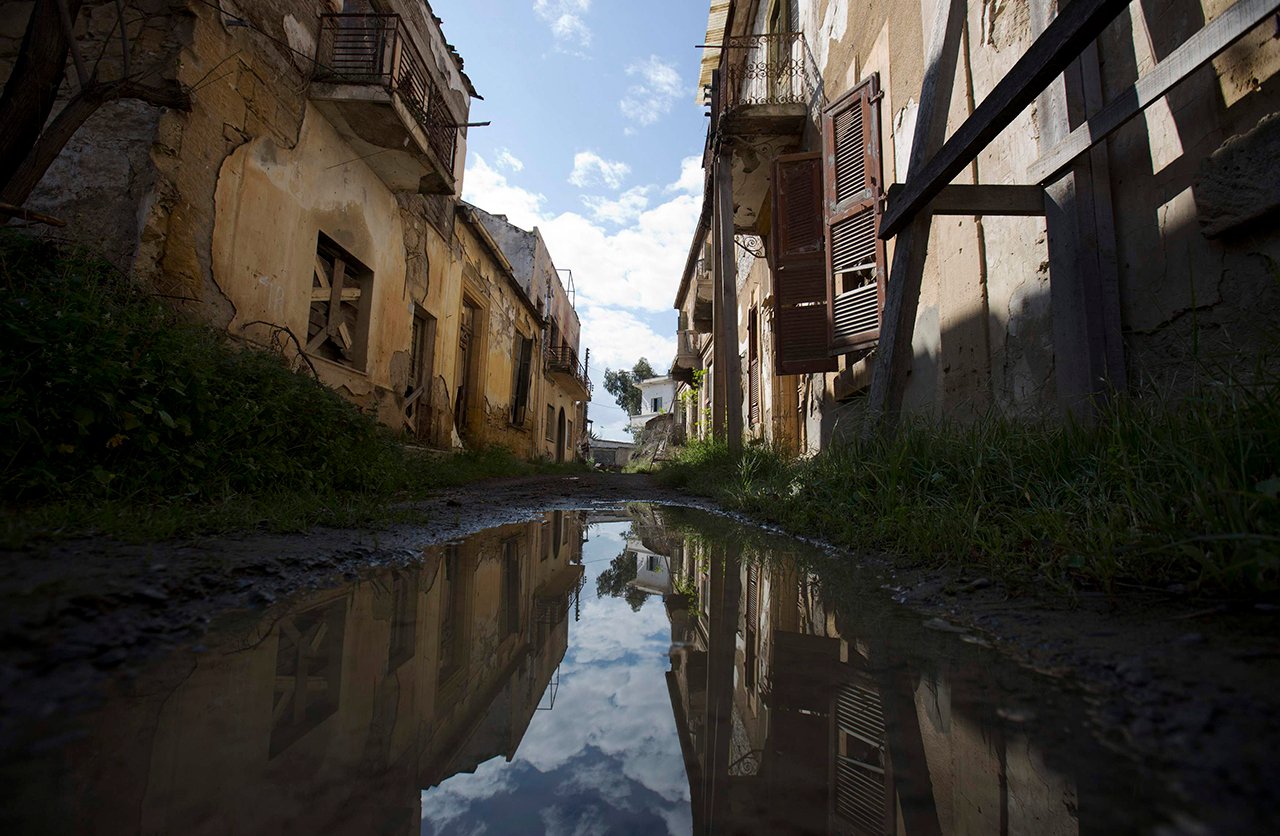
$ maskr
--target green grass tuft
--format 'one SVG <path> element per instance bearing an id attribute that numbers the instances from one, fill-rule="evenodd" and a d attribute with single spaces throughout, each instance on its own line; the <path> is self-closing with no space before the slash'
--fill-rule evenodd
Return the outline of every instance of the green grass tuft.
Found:
<path id="1" fill-rule="evenodd" d="M 693 443 L 657 475 L 666 484 L 713 497 L 730 507 L 797 532 L 814 534 L 851 549 L 885 551 L 916 561 L 970 565 L 1003 575 L 1073 587 L 1081 583 L 1102 585 L 1192 583 L 1204 590 L 1275 591 L 1280 582 L 1280 386 L 1219 385 L 1173 404 L 1119 400 L 1095 426 L 1027 424 L 992 417 L 968 426 L 909 421 L 895 437 L 848 441 L 808 459 L 790 459 L 762 446 L 749 445 L 736 463 L 722 443 Z"/>
<path id="2" fill-rule="evenodd" d="M 236 345 L 226 334 L 174 312 L 103 261 L 76 250 L 10 233 L 0 236 L 0 303 L 8 313 L 0 322 L 0 540 L 13 546 L 37 537 L 100 533 L 142 539 L 249 528 L 296 530 L 318 523 L 353 525 L 394 520 L 396 502 L 420 497 L 429 490 L 484 478 L 536 472 L 503 448 L 447 455 L 415 452 L 369 416 L 311 377 L 291 371 L 279 355 Z"/>

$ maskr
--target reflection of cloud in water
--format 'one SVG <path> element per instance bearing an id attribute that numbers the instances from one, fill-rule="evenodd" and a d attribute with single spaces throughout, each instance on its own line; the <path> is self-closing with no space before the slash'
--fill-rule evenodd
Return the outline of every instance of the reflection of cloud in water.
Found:
<path id="1" fill-rule="evenodd" d="M 424 795 L 424 832 L 478 832 L 471 828 L 488 823 L 494 831 L 537 828 L 539 819 L 549 833 L 600 833 L 610 831 L 688 833 L 692 825 L 687 782 L 665 681 L 671 629 L 660 599 L 654 598 L 637 613 L 621 600 L 583 597 L 581 621 L 570 625 L 570 645 L 564 661 L 554 711 L 536 713 L 511 765 L 497 758 L 481 765 L 474 775 L 456 775 Z M 617 552 L 616 539 L 625 539 L 629 523 L 608 524 L 584 547 L 587 591 Z"/>

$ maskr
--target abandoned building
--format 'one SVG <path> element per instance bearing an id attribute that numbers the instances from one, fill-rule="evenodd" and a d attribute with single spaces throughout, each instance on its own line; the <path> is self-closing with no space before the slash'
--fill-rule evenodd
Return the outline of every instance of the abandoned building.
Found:
<path id="1" fill-rule="evenodd" d="M 589 383 L 579 355 L 577 315 L 563 287 L 508 261 L 472 208 L 461 204 L 469 111 L 476 92 L 428 3 L 418 0 L 371 2 L 292 0 L 227 5 L 143 0 L 132 37 L 134 62 L 153 61 L 148 72 L 178 84 L 190 108 L 160 107 L 134 99 L 109 100 L 77 131 L 24 203 L 67 222 L 66 232 L 105 255 L 152 290 L 248 343 L 274 348 L 387 425 L 440 448 L 503 444 L 525 458 L 574 459 L 586 417 Z M 118 9 L 113 3 L 87 3 L 75 22 L 76 44 L 84 53 L 95 54 L 115 33 Z M 13 3 L 0 10 L 0 73 L 9 76 L 32 10 L 31 3 Z M 123 71 L 104 63 L 104 76 Z"/>
<path id="2" fill-rule="evenodd" d="M 1049 2 L 878 3 L 864 9 L 833 0 L 712 0 L 701 77 L 711 121 L 704 153 L 705 203 L 675 301 L 680 316 L 674 375 L 684 424 L 691 434 L 735 428 L 794 452 L 811 453 L 867 422 L 907 414 L 972 422 L 991 414 L 1031 419 L 1089 415 L 1112 395 L 1175 397 L 1204 382 L 1245 381 L 1259 362 L 1274 362 L 1280 311 L 1280 230 L 1274 220 L 1280 201 L 1280 45 L 1272 3 L 1189 0 L 1071 4 L 1070 16 Z"/>

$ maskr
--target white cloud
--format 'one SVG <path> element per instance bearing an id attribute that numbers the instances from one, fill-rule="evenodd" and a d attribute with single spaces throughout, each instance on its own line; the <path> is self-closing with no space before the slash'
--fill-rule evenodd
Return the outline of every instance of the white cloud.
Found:
<path id="1" fill-rule="evenodd" d="M 623 225 L 637 220 L 642 212 L 649 207 L 648 187 L 640 186 L 628 190 L 613 200 L 599 196 L 582 196 L 583 203 L 590 209 L 593 218 L 597 221 Z"/>
<path id="2" fill-rule="evenodd" d="M 674 66 L 654 54 L 643 61 L 634 63 L 627 68 L 627 75 L 639 80 L 628 89 L 626 95 L 619 101 L 619 107 L 624 116 L 634 125 L 647 126 L 654 123 L 671 110 L 672 105 L 682 92 L 680 77 Z"/>
<path id="3" fill-rule="evenodd" d="M 671 192 L 683 192 L 701 197 L 705 184 L 705 177 L 701 154 L 684 158 L 681 162 L 681 170 L 679 180 L 667 186 L 666 191 Z"/>
<path id="4" fill-rule="evenodd" d="M 585 21 L 585 15 L 590 10 L 591 0 L 535 0 L 533 8 L 536 15 L 549 26 L 559 49 L 573 51 L 590 46 L 593 34 Z"/>
<path id="5" fill-rule="evenodd" d="M 544 196 L 521 188 L 510 183 L 502 172 L 488 164 L 484 158 L 473 154 L 467 165 L 464 181 L 464 199 L 489 212 L 507 215 L 511 223 L 526 229 L 538 225 L 543 214 Z"/>
<path id="6" fill-rule="evenodd" d="M 514 156 L 509 149 L 505 148 L 499 150 L 496 162 L 496 166 L 515 172 L 519 172 L 523 170 L 524 164 L 521 160 Z"/>
<path id="7" fill-rule="evenodd" d="M 614 369 L 629 368 L 642 356 L 649 360 L 655 371 L 664 374 L 675 354 L 674 323 L 671 333 L 658 333 L 631 312 L 618 308 L 593 306 L 582 311 L 582 335 L 584 345 L 592 348 L 591 360 L 602 369 L 607 366 Z M 673 310 L 670 318 L 676 319 Z"/>
<path id="8" fill-rule="evenodd" d="M 582 151 L 575 154 L 573 167 L 567 182 L 582 188 L 598 185 L 602 185 L 615 189 L 619 188 L 625 178 L 630 172 L 630 166 L 623 162 L 606 160 L 592 151 Z"/>

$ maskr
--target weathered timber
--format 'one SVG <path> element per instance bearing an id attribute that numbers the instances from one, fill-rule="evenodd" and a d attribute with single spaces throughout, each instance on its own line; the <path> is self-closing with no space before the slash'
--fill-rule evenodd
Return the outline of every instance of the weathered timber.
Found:
<path id="1" fill-rule="evenodd" d="M 910 225 L 896 240 L 888 282 L 880 340 L 868 399 L 867 432 L 873 432 L 895 421 L 901 405 L 911 358 L 912 341 L 932 217 L 926 202 L 922 211 L 914 214 Z M 965 0 L 938 0 L 926 58 L 926 64 L 908 172 L 919 172 L 927 159 L 942 145 L 951 98 L 965 12 Z M 909 173 L 908 183 L 915 179 Z"/>
<path id="2" fill-rule="evenodd" d="M 933 215 L 968 215 L 1041 216 L 1045 215 L 1044 198 L 1044 189 L 1037 185 L 989 185 L 953 184 L 945 187 L 930 201 L 929 207 Z M 894 183 L 887 190 L 887 202 L 891 206 L 902 197 L 904 185 Z"/>
<path id="3" fill-rule="evenodd" d="M 886 240 L 902 231 L 910 220 L 1021 112 L 1035 99 L 1128 4 L 1129 0 L 1075 0 L 1061 9 L 1058 15 L 937 153 L 922 167 L 911 167 L 902 199 L 884 215 L 879 237 Z M 922 89 L 922 103 L 926 100 Z"/>

